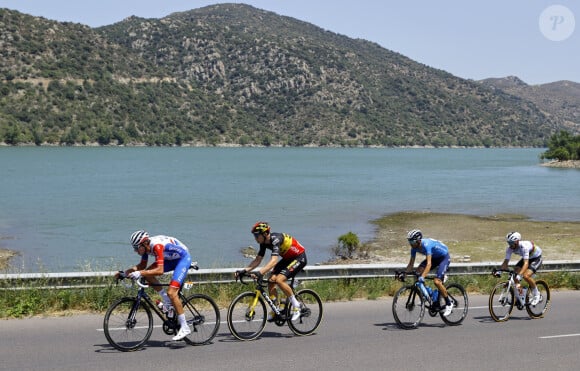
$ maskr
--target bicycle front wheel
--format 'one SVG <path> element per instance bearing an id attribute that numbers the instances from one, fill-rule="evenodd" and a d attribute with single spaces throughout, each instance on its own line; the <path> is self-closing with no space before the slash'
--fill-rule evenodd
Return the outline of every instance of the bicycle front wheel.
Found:
<path id="1" fill-rule="evenodd" d="M 461 324 L 466 317 L 468 312 L 468 296 L 465 290 L 460 284 L 453 283 L 446 286 L 447 293 L 450 300 L 453 306 L 452 312 L 447 316 L 443 316 L 443 313 L 440 313 L 441 318 L 446 324 L 451 325 L 457 325 Z"/>
<path id="2" fill-rule="evenodd" d="M 321 322 L 323 315 L 323 308 L 322 301 L 318 294 L 314 291 L 309 289 L 305 289 L 298 291 L 295 295 L 296 299 L 299 301 L 301 306 L 300 311 L 300 317 L 295 321 L 291 320 L 292 308 L 291 300 L 287 311 L 288 325 L 292 332 L 297 335 L 309 335 L 315 332 Z"/>
<path id="3" fill-rule="evenodd" d="M 542 318 L 549 308 L 550 304 L 550 292 L 548 284 L 542 280 L 537 280 L 536 282 L 537 288 L 540 293 L 540 301 L 534 307 L 530 304 L 526 305 L 526 309 L 528 313 L 531 318 Z M 527 303 L 531 302 L 533 298 L 532 290 L 528 289 L 527 294 Z"/>
<path id="4" fill-rule="evenodd" d="M 509 288 L 509 283 L 506 281 L 497 284 L 493 289 L 489 297 L 488 305 L 490 314 L 493 320 L 497 322 L 503 322 L 509 319 L 514 307 L 515 299 L 515 295 L 514 290 Z"/>
<path id="5" fill-rule="evenodd" d="M 110 345 L 121 351 L 133 351 L 142 347 L 151 336 L 153 329 L 153 317 L 150 309 L 142 300 L 137 307 L 136 298 L 125 297 L 119 300 L 110 306 L 105 315 L 104 320 L 103 327 L 105 335 Z"/>
<path id="6" fill-rule="evenodd" d="M 418 327 L 425 313 L 425 309 L 424 300 L 414 285 L 408 285 L 400 288 L 394 296 L 392 304 L 392 310 L 394 318 L 399 327 L 406 329 L 413 329 Z"/>
<path id="7" fill-rule="evenodd" d="M 209 343 L 216 335 L 220 324 L 220 313 L 217 305 L 212 298 L 203 294 L 194 294 L 183 300 L 183 307 L 187 323 L 191 330 L 191 334 L 184 338 L 185 342 L 191 345 L 200 345 Z"/>
<path id="8" fill-rule="evenodd" d="M 265 329 L 267 316 L 265 301 L 259 296 L 256 303 L 256 292 L 244 292 L 236 297 L 229 306 L 227 314 L 227 321 L 230 332 L 235 337 L 240 340 L 253 340 L 259 337 Z"/>

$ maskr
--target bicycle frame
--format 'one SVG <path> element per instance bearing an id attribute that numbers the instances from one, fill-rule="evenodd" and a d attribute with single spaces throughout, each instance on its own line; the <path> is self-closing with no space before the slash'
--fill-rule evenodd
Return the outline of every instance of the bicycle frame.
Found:
<path id="1" fill-rule="evenodd" d="M 158 307 L 147 293 L 145 289 L 154 286 L 168 287 L 170 284 L 161 284 L 143 283 L 144 277 L 134 281 L 139 287 L 139 289 L 135 298 L 135 302 L 129 314 L 127 321 L 128 326 L 135 321 L 135 316 L 143 300 L 163 322 L 163 329 L 165 333 L 169 335 L 176 334 L 179 327 L 176 314 L 174 311 L 172 316 L 170 317 Z M 183 287 L 189 289 L 192 283 L 190 282 L 185 282 L 178 290 L 178 297 L 182 302 L 186 299 L 182 292 Z M 193 269 L 198 269 L 197 264 L 192 264 L 190 268 Z M 120 279 L 124 279 L 128 277 L 121 276 Z"/>
<path id="2" fill-rule="evenodd" d="M 503 291 L 500 300 L 507 300 L 508 298 L 503 296 L 504 294 L 508 294 L 513 291 L 514 294 L 516 307 L 520 310 L 524 309 L 529 303 L 527 292 L 529 286 L 526 281 L 525 287 L 521 286 L 521 290 L 523 290 L 523 294 L 519 292 L 519 290 L 515 281 L 515 278 L 517 274 L 514 270 L 503 270 L 501 271 L 506 272 L 510 275 L 507 281 L 507 285 Z M 521 299 L 522 295 L 525 298 L 523 303 Z"/>
<path id="3" fill-rule="evenodd" d="M 146 283 L 144 279 L 140 279 L 129 285 L 122 283 L 126 288 L 132 287 L 135 282 L 139 286 L 136 295 L 122 297 L 110 305 L 105 315 L 103 325 L 105 335 L 109 343 L 118 350 L 125 351 L 133 351 L 144 346 L 151 336 L 154 326 L 154 313 L 162 320 L 163 324 L 162 328 L 164 333 L 168 335 L 175 335 L 182 325 L 173 311 L 167 313 L 154 302 L 145 289 L 152 286 L 169 286 L 168 284 Z M 185 282 L 180 288 L 177 293 L 179 300 L 183 305 L 185 321 L 191 330 L 191 334 L 183 338 L 186 343 L 192 345 L 200 345 L 209 343 L 215 336 L 219 328 L 220 321 L 219 308 L 212 298 L 204 294 L 194 293 L 186 297 L 182 289 L 188 290 L 192 288 L 193 282 Z M 127 278 L 122 271 L 117 276 L 118 281 Z M 191 269 L 198 269 L 196 264 L 192 264 Z"/>
<path id="4" fill-rule="evenodd" d="M 251 308 L 250 315 L 253 315 L 254 309 L 258 304 L 260 296 L 262 297 L 275 314 L 275 323 L 279 326 L 283 326 L 287 319 L 286 312 L 289 307 L 287 301 L 288 303 L 289 298 L 286 298 L 285 309 L 283 314 L 274 301 L 271 299 L 267 290 L 269 282 L 268 280 L 260 279 L 261 280 L 255 279 L 256 286 L 254 290 L 255 294 L 255 297 L 251 304 Z M 293 294 L 295 294 L 294 285 L 295 277 L 292 277 L 289 283 L 292 290 Z M 240 283 L 246 284 L 243 280 L 243 276 L 240 276 Z"/>
<path id="5" fill-rule="evenodd" d="M 443 296 L 441 293 L 435 302 L 432 299 L 430 293 L 424 293 L 417 280 L 414 284 L 403 285 L 394 295 L 392 306 L 393 316 L 400 328 L 407 329 L 413 329 L 418 327 L 422 320 L 426 308 L 431 318 L 439 315 L 445 324 L 454 326 L 462 323 L 468 313 L 469 302 L 467 294 L 464 288 L 459 283 L 447 283 L 445 286 L 447 292 L 448 304 L 446 299 L 446 305 L 452 305 L 451 312 L 445 317 L 444 310 L 445 306 L 435 305 L 441 302 Z M 404 282 L 406 273 L 402 272 L 395 272 L 395 278 L 400 281 Z M 416 278 L 420 277 L 416 272 L 409 273 Z M 429 276 L 425 278 L 432 281 L 436 276 Z"/>
<path id="6" fill-rule="evenodd" d="M 294 286 L 298 281 L 291 277 L 289 282 L 293 294 L 299 303 L 299 307 L 293 307 L 290 297 L 286 297 L 285 302 L 281 300 L 280 305 L 285 304 L 285 309 L 278 308 L 274 300 L 270 298 L 267 286 L 272 283 L 252 274 L 255 284 L 254 290 L 242 292 L 229 304 L 227 315 L 228 327 L 233 336 L 240 340 L 246 341 L 258 338 L 264 330 L 267 322 L 272 322 L 281 327 L 287 324 L 292 332 L 297 335 L 302 336 L 313 334 L 320 324 L 323 316 L 323 309 L 321 297 L 313 290 L 306 288 L 296 291 Z M 275 315 L 270 319 L 268 319 L 268 306 Z M 291 312 L 295 314 L 298 308 L 299 316 L 292 321 Z M 244 275 L 239 275 L 240 283 L 247 284 L 243 279 Z"/>
<path id="7" fill-rule="evenodd" d="M 141 301 L 145 301 L 150 308 L 157 314 L 160 319 L 164 321 L 169 321 L 173 318 L 169 318 L 163 311 L 162 312 L 147 293 L 145 289 L 151 286 L 170 286 L 167 284 L 144 284 L 139 281 L 136 281 L 137 285 L 140 287 L 137 293 L 136 300 L 135 304 L 131 313 L 131 316 L 138 309 L 141 304 Z M 184 298 L 180 287 L 178 294 L 180 300 L 183 300 Z"/>
<path id="8" fill-rule="evenodd" d="M 539 300 L 536 304 L 532 304 L 532 293 L 530 288 L 527 283 L 524 283 L 525 287 L 521 287 L 522 292 L 518 289 L 515 277 L 518 274 L 513 270 L 495 270 L 491 273 L 497 276 L 497 272 L 506 272 L 510 275 L 507 281 L 497 283 L 492 290 L 489 297 L 488 306 L 492 319 L 497 322 L 503 322 L 508 320 L 511 315 L 514 306 L 521 310 L 525 308 L 528 314 L 532 318 L 542 318 L 550 306 L 550 290 L 548 285 L 544 280 L 536 279 L 536 287 L 540 296 Z"/>
<path id="9" fill-rule="evenodd" d="M 431 295 L 424 293 L 418 285 L 418 280 L 416 279 L 420 276 L 415 272 L 405 273 L 415 276 L 415 283 L 413 286 L 414 288 L 412 293 L 408 300 L 409 302 L 413 302 L 416 295 L 420 295 L 424 300 L 424 304 L 426 309 L 428 309 L 430 315 L 433 317 L 437 314 L 440 308 L 434 308 L 434 303 Z M 429 280 L 434 280 L 435 276 L 428 276 L 424 279 Z M 440 302 L 442 295 L 441 297 L 441 293 L 437 301 Z M 397 276 L 403 272 L 396 272 Z M 425 283 L 424 285 L 427 289 L 428 286 Z M 404 282 L 404 278 L 400 281 Z"/>

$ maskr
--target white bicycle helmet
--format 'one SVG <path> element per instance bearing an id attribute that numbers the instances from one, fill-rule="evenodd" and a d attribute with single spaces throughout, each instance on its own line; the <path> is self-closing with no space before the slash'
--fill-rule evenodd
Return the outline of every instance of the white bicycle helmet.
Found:
<path id="1" fill-rule="evenodd" d="M 414 229 L 410 231 L 409 230 L 407 237 L 408 241 L 411 242 L 417 241 L 421 239 L 422 239 L 423 236 L 421 231 L 418 229 Z"/>
<path id="2" fill-rule="evenodd" d="M 144 230 L 141 230 L 137 231 L 132 234 L 130 239 L 132 247 L 135 249 L 137 249 L 144 238 L 148 238 L 149 234 L 145 231 Z"/>
<path id="3" fill-rule="evenodd" d="M 512 245 L 521 240 L 521 234 L 517 232 L 511 232 L 506 235 L 506 240 L 508 243 L 508 244 Z"/>

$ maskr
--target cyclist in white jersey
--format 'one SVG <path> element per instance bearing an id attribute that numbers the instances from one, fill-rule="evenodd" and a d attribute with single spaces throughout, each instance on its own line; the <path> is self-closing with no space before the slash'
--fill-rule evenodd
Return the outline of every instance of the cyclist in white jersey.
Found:
<path id="1" fill-rule="evenodd" d="M 186 322 L 184 311 L 181 301 L 178 296 L 178 292 L 186 277 L 191 264 L 191 258 L 187 246 L 182 243 L 176 238 L 162 235 L 154 236 L 150 236 L 146 231 L 140 230 L 133 233 L 131 237 L 131 244 L 135 252 L 141 256 L 140 262 L 133 267 L 125 271 L 125 274 L 132 279 L 138 279 L 143 276 L 150 284 L 159 284 L 157 277 L 161 275 L 165 272 L 173 271 L 173 275 L 167 292 L 160 286 L 152 286 L 161 296 L 164 302 L 164 309 L 167 311 L 174 309 L 180 325 L 180 330 L 173 338 L 173 340 L 180 340 L 190 334 L 191 330 Z M 148 257 L 150 254 L 155 260 L 151 265 L 147 266 Z"/>
<path id="2" fill-rule="evenodd" d="M 517 232 L 511 232 L 506 235 L 506 240 L 508 243 L 505 256 L 501 269 L 506 270 L 512 254 L 514 253 L 522 257 L 516 264 L 514 269 L 517 274 L 516 281 L 519 285 L 519 281 L 523 278 L 529 285 L 532 290 L 533 298 L 530 305 L 537 305 L 541 297 L 535 281 L 532 276 L 538 269 L 542 262 L 542 249 L 531 241 L 525 241 L 521 240 L 521 234 Z"/>

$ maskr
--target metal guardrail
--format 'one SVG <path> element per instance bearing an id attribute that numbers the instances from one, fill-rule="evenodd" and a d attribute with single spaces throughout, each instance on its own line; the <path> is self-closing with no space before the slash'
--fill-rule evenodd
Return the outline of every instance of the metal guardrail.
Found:
<path id="1" fill-rule="evenodd" d="M 40 282 L 44 287 L 62 288 L 102 286 L 102 278 L 111 277 L 117 272 L 110 272 L 85 272 L 49 273 L 0 274 L 0 289 L 14 289 L 32 281 Z M 390 277 L 394 276 L 395 271 L 405 269 L 406 264 L 357 264 L 306 266 L 297 278 L 301 280 Z M 234 272 L 239 268 L 224 268 L 220 269 L 200 269 L 196 271 L 191 270 L 187 277 L 197 283 L 229 283 L 234 282 Z M 489 274 L 493 268 L 500 265 L 496 262 L 484 262 L 482 263 L 455 263 L 450 266 L 449 275 L 476 275 Z M 548 261 L 543 263 L 540 272 L 564 271 L 573 272 L 580 272 L 580 261 Z M 99 280 L 101 284 L 95 284 Z"/>

